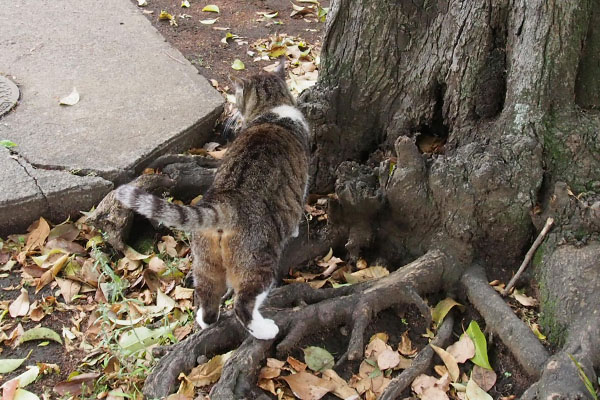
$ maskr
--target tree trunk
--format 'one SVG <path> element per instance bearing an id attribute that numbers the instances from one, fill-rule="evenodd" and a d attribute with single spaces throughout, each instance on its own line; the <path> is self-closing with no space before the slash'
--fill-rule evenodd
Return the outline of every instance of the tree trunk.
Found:
<path id="1" fill-rule="evenodd" d="M 339 201 L 332 205 L 331 222 L 346 228 L 348 239 L 346 247 L 352 256 L 385 255 L 389 264 L 405 263 L 435 247 L 459 262 L 446 278 L 446 288 L 451 289 L 466 267 L 475 262 L 486 266 L 488 279 L 507 276 L 520 262 L 546 217 L 557 217 L 557 226 L 534 260 L 542 296 L 543 328 L 562 349 L 546 363 L 539 382 L 527 392 L 528 398 L 545 398 L 553 394 L 573 398 L 589 397 L 568 354 L 580 361 L 592 383 L 596 381 L 593 369 L 600 364 L 598 322 L 600 255 L 600 113 L 600 55 L 600 1 L 499 0 L 447 1 L 337 0 L 332 3 L 326 26 L 319 82 L 301 97 L 303 110 L 313 124 L 315 161 L 312 173 L 315 192 L 337 191 Z"/>
<path id="2" fill-rule="evenodd" d="M 350 257 L 363 257 L 392 266 L 406 265 L 381 280 L 347 287 L 314 290 L 305 285 L 279 287 L 267 301 L 267 313 L 281 328 L 278 338 L 270 343 L 247 339 L 231 315 L 225 315 L 216 325 L 175 346 L 148 378 L 144 390 L 149 397 L 161 397 L 173 390 L 178 374 L 191 366 L 201 350 L 208 354 L 240 345 L 238 362 L 230 360 L 224 367 L 223 378 L 213 387 L 214 398 L 253 397 L 256 372 L 267 354 L 286 353 L 307 333 L 346 324 L 351 330 L 348 349 L 340 361 L 362 357 L 364 331 L 373 316 L 383 309 L 409 303 L 416 304 L 427 319 L 430 315 L 420 295 L 442 291 L 460 293 L 482 314 L 488 330 L 499 337 L 528 374 L 538 381 L 522 395 L 524 399 L 590 398 L 572 356 L 592 382 L 597 382 L 594 369 L 600 366 L 600 133 L 600 28 L 600 0 L 559 1 L 555 0 L 379 0 L 332 0 L 326 26 L 319 81 L 301 96 L 300 105 L 313 128 L 312 192 L 335 193 L 329 201 L 329 236 L 319 241 L 334 246 L 344 244 Z M 542 302 L 541 328 L 559 349 L 552 356 L 487 282 L 496 278 L 508 280 L 548 217 L 554 217 L 555 226 L 532 259 Z M 382 397 L 395 399 L 431 361 L 432 351 L 427 345 L 418 356 L 419 362 L 394 380 Z M 315 245 L 296 240 L 288 251 L 288 260 L 301 259 Z M 444 343 L 450 335 L 452 321 L 438 331 L 437 343 Z M 229 332 L 229 339 L 218 332 Z"/>

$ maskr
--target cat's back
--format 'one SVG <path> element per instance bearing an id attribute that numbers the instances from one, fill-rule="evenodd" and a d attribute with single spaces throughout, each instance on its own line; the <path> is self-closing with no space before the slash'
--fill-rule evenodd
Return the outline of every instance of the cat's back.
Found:
<path id="1" fill-rule="evenodd" d="M 296 107 L 286 106 L 281 114 L 271 111 L 258 118 L 242 131 L 229 148 L 217 173 L 217 177 L 213 186 L 215 190 L 230 190 L 251 191 L 256 195 L 262 193 L 270 196 L 275 195 L 270 191 L 287 186 L 302 186 L 306 184 L 309 158 L 308 128 L 304 119 Z"/>

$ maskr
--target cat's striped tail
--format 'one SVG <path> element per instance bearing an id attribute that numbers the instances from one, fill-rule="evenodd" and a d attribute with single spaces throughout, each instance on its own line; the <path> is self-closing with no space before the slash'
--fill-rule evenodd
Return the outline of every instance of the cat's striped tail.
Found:
<path id="1" fill-rule="evenodd" d="M 196 230 L 216 226 L 219 220 L 218 211 L 216 207 L 211 205 L 200 203 L 194 206 L 184 206 L 171 203 L 161 198 L 148 193 L 143 190 L 132 185 L 122 185 L 117 189 L 115 194 L 117 199 L 127 207 L 150 219 L 158 221 L 168 226 L 188 232 L 192 232 Z"/>

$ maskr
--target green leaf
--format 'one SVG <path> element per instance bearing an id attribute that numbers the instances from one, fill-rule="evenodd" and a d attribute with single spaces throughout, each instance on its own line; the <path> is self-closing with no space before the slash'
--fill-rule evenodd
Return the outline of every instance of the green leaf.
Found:
<path id="1" fill-rule="evenodd" d="M 11 372 L 19 368 L 22 364 L 29 356 L 33 350 L 30 350 L 29 354 L 24 358 L 16 359 L 0 359 L 0 374 L 3 374 Z"/>
<path id="2" fill-rule="evenodd" d="M 470 359 L 475 364 L 487 369 L 492 370 L 492 368 L 489 362 L 487 352 L 487 343 L 484 335 L 476 321 L 471 321 L 466 331 L 467 335 L 471 338 L 475 346 L 475 356 Z"/>
<path id="3" fill-rule="evenodd" d="M 181 7 L 189 8 L 190 6 L 190 4 L 188 0 L 183 0 L 181 4 Z"/>
<path id="4" fill-rule="evenodd" d="M 593 399 L 598 400 L 598 396 L 591 381 L 588 376 L 587 376 L 580 363 L 570 354 L 568 354 L 569 358 L 573 361 L 576 366 L 578 370 L 579 375 L 589 393 L 592 395 Z M 598 377 L 599 381 L 600 383 L 600 377 L 599 379 Z"/>
<path id="5" fill-rule="evenodd" d="M 454 306 L 458 306 L 462 307 L 462 305 L 454 300 L 450 298 L 446 298 L 438 303 L 432 311 L 432 319 L 436 326 L 440 324 L 448 313 Z"/>
<path id="6" fill-rule="evenodd" d="M 34 328 L 24 332 L 20 339 L 20 343 L 22 343 L 33 340 L 52 340 L 62 344 L 62 341 L 58 333 L 57 333 L 51 329 L 43 327 L 37 327 L 39 328 Z"/>
<path id="7" fill-rule="evenodd" d="M 0 146 L 2 146 L 6 148 L 11 148 L 17 146 L 17 144 L 9 140 L 0 140 Z"/>
<path id="8" fill-rule="evenodd" d="M 15 391 L 14 395 L 13 400 L 39 400 L 39 397 L 33 393 L 30 392 L 26 390 L 20 388 Z"/>
<path id="9" fill-rule="evenodd" d="M 305 362 L 311 370 L 317 372 L 333 368 L 334 364 L 334 357 L 326 350 L 320 347 L 310 346 L 303 350 L 305 355 Z"/>
<path id="10" fill-rule="evenodd" d="M 202 24 L 209 25 L 210 25 L 214 24 L 219 18 L 214 18 L 216 19 L 208 19 L 198 21 Z"/>
<path id="11" fill-rule="evenodd" d="M 206 5 L 202 10 L 202 11 L 207 12 L 212 12 L 219 13 L 220 11 L 218 6 L 216 5 L 212 5 L 212 4 L 210 5 Z"/>
<path id="12" fill-rule="evenodd" d="M 241 60 L 237 59 L 235 59 L 231 67 L 235 70 L 243 70 L 245 69 L 245 65 L 244 64 Z"/>
<path id="13" fill-rule="evenodd" d="M 171 334 L 175 326 L 177 326 L 177 322 L 176 322 L 168 326 L 164 326 L 153 330 L 145 327 L 144 326 L 135 328 L 124 333 L 119 339 L 118 343 L 123 350 L 123 355 L 126 356 L 130 355 L 135 352 L 146 348 L 158 342 L 161 338 Z"/>
<path id="14" fill-rule="evenodd" d="M 44 347 L 48 345 L 49 345 L 50 342 L 48 341 L 44 341 L 40 343 L 39 342 L 38 347 Z"/>

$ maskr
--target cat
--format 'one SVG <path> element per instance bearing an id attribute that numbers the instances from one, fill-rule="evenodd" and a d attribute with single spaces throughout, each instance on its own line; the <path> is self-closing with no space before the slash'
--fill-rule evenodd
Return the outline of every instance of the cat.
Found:
<path id="1" fill-rule="evenodd" d="M 235 293 L 234 313 L 243 326 L 257 339 L 269 340 L 277 336 L 279 329 L 273 320 L 264 318 L 260 312 L 260 308 L 274 282 L 282 251 L 289 238 L 298 235 L 298 225 L 302 216 L 308 185 L 309 145 L 309 127 L 285 83 L 285 72 L 283 61 L 274 73 L 261 73 L 246 79 L 234 79 L 236 105 L 241 117 L 241 130 L 228 149 L 218 169 L 213 183 L 199 203 L 194 206 L 184 206 L 173 204 L 130 185 L 120 186 L 116 192 L 116 198 L 126 206 L 149 218 L 159 221 L 166 225 L 191 233 L 191 247 L 193 259 L 193 273 L 197 308 L 196 321 L 203 330 L 218 320 L 221 298 L 230 286 Z"/>

